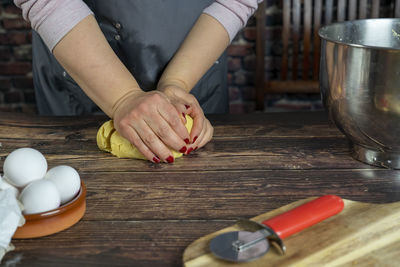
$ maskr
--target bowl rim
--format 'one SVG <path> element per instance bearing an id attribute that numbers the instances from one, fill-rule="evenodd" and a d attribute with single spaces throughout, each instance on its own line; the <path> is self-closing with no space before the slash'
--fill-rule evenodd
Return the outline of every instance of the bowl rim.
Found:
<path id="1" fill-rule="evenodd" d="M 85 201 L 86 193 L 86 188 L 84 183 L 81 179 L 81 185 L 80 189 L 73 199 L 55 209 L 39 213 L 27 214 L 23 214 L 23 217 L 24 215 L 26 221 L 31 221 L 44 219 L 52 217 L 63 213 L 74 208 L 82 203 L 82 201 Z"/>
<path id="2" fill-rule="evenodd" d="M 321 39 L 327 41 L 328 41 L 339 44 L 352 47 L 363 48 L 379 50 L 396 51 L 400 51 L 400 48 L 387 47 L 379 46 L 366 45 L 351 43 L 344 42 L 336 39 L 327 37 L 326 35 L 322 33 L 326 28 L 334 27 L 336 25 L 340 25 L 347 24 L 352 22 L 371 21 L 382 21 L 386 20 L 393 21 L 398 21 L 400 24 L 400 18 L 371 18 L 367 19 L 349 20 L 328 24 L 323 26 L 318 30 L 318 34 Z"/>

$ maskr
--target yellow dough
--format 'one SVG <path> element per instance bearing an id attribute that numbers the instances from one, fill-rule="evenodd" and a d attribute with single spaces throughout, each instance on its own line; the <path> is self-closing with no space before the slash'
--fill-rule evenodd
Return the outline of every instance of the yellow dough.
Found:
<path id="1" fill-rule="evenodd" d="M 111 153 L 119 158 L 131 158 L 147 160 L 146 159 L 143 154 L 133 145 L 126 139 L 119 135 L 119 133 L 115 130 L 112 119 L 102 125 L 99 129 L 97 133 L 97 144 L 100 150 L 106 151 Z M 193 121 L 191 117 L 186 114 L 186 127 L 189 133 L 193 125 Z M 174 150 L 171 150 L 174 158 L 180 158 L 183 154 Z"/>

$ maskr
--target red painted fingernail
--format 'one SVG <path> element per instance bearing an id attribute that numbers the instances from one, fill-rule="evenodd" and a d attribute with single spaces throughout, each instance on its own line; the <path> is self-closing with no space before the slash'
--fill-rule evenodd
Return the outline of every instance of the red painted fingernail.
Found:
<path id="1" fill-rule="evenodd" d="M 183 117 L 186 118 L 185 113 L 182 112 Z"/>
<path id="2" fill-rule="evenodd" d="M 161 160 L 157 157 L 153 157 L 153 161 L 156 163 L 159 163 L 160 161 Z"/>
<path id="3" fill-rule="evenodd" d="M 178 151 L 182 153 L 186 152 L 187 148 L 185 145 L 184 147 L 183 147 Z"/>
<path id="4" fill-rule="evenodd" d="M 190 107 L 190 106 L 185 104 L 186 109 L 189 109 Z"/>
<path id="5" fill-rule="evenodd" d="M 174 158 L 171 156 L 170 156 L 165 160 L 169 163 L 173 163 L 174 162 Z"/>
<path id="6" fill-rule="evenodd" d="M 195 136 L 192 143 L 195 143 L 196 139 L 197 141 L 198 136 Z"/>
<path id="7" fill-rule="evenodd" d="M 187 152 L 187 154 L 190 154 L 193 150 L 193 148 L 189 148 Z"/>
<path id="8" fill-rule="evenodd" d="M 188 138 L 187 138 L 183 140 L 186 142 L 184 143 L 189 144 L 190 142 Z"/>
<path id="9" fill-rule="evenodd" d="M 198 149 L 197 145 L 194 149 L 194 151 Z"/>

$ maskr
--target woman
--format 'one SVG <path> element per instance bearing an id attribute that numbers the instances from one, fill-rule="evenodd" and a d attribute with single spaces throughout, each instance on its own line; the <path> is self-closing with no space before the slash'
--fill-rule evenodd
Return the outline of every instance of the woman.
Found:
<path id="1" fill-rule="evenodd" d="M 38 109 L 41 114 L 72 115 L 96 112 L 97 106 L 113 120 L 116 130 L 133 144 L 150 160 L 157 163 L 161 161 L 172 163 L 173 159 L 170 148 L 189 154 L 192 150 L 205 145 L 212 138 L 213 128 L 203 113 L 220 113 L 228 111 L 228 96 L 226 82 L 226 68 L 224 51 L 239 29 L 245 25 L 248 19 L 255 11 L 260 0 L 151 0 L 120 0 L 116 1 L 102 0 L 13 0 L 22 9 L 24 17 L 37 33 L 33 32 L 33 64 L 34 82 Z M 184 126 L 184 114 L 190 115 L 195 121 L 190 136 Z"/>

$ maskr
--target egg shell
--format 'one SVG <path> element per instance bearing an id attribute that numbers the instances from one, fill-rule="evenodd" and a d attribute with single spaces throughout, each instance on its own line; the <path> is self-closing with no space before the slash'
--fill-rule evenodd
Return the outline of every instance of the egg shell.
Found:
<path id="1" fill-rule="evenodd" d="M 19 190 L 4 179 L 4 176 L 2 179 L 0 175 L 0 190 L 2 190 L 11 189 L 16 198 L 18 198 L 19 192 Z"/>
<path id="2" fill-rule="evenodd" d="M 59 207 L 61 202 L 59 193 L 54 183 L 51 181 L 45 179 L 41 179 L 32 182 L 25 187 L 22 191 L 19 197 L 20 200 L 24 206 L 23 214 L 31 214 L 44 212 L 49 211 L 55 209 Z"/>
<path id="3" fill-rule="evenodd" d="M 50 169 L 45 176 L 45 179 L 51 180 L 56 186 L 60 194 L 61 200 L 61 205 L 71 200 L 79 191 L 81 183 L 80 182 L 80 177 L 77 171 L 73 168 L 69 166 L 65 165 L 60 165 Z"/>
<path id="4" fill-rule="evenodd" d="M 3 169 L 4 175 L 11 184 L 17 187 L 23 187 L 31 182 L 42 178 L 45 176 L 47 169 L 47 162 L 44 156 L 37 150 L 30 148 L 21 148 L 15 150 L 8 155 L 4 162 Z"/>

